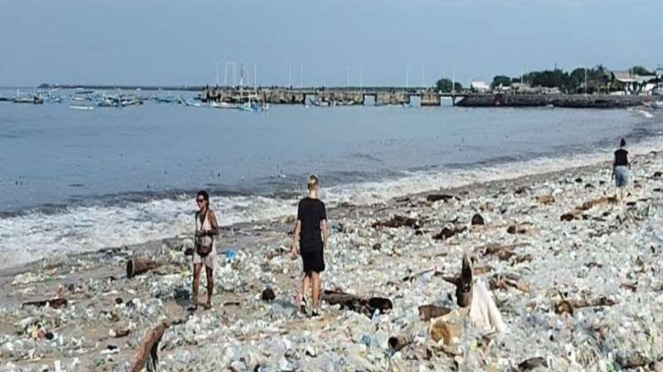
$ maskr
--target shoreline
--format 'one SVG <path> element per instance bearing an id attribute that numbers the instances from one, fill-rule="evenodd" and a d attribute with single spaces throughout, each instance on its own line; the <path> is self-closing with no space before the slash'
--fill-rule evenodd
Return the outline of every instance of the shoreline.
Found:
<path id="1" fill-rule="evenodd" d="M 356 205 L 343 202 L 338 206 L 329 209 L 330 222 L 338 209 L 350 206 L 354 208 L 360 207 L 375 208 L 396 204 L 401 200 L 424 197 L 428 194 L 440 193 L 453 195 L 467 193 L 471 190 L 487 190 L 496 187 L 503 187 L 507 184 L 521 186 L 549 178 L 557 177 L 570 172 L 591 172 L 608 167 L 611 161 L 606 161 L 598 163 L 568 168 L 549 172 L 537 173 L 505 179 L 470 183 L 466 185 L 456 187 L 435 189 L 424 192 L 410 193 L 395 197 L 385 202 L 381 202 L 364 205 Z M 159 239 L 146 241 L 142 243 L 105 247 L 97 250 L 70 254 L 65 258 L 56 256 L 44 258 L 34 261 L 0 269 L 0 278 L 11 276 L 36 268 L 36 266 L 54 264 L 50 261 L 74 259 L 80 257 L 87 257 L 97 255 L 102 255 L 106 252 L 127 248 L 131 250 L 137 249 L 139 250 L 165 242 L 180 241 L 188 236 L 172 236 Z M 243 222 L 221 227 L 222 233 L 246 228 L 252 226 L 271 226 L 289 216 L 283 216 L 276 219 L 263 220 L 252 222 Z M 293 207 L 293 217 L 296 212 L 296 207 Z M 658 150 L 651 150 L 652 153 Z"/>
<path id="2" fill-rule="evenodd" d="M 337 306 L 324 305 L 321 318 L 312 319 L 298 315 L 293 296 L 298 292 L 301 261 L 288 255 L 293 215 L 258 223 L 237 224 L 223 229 L 219 252 L 230 246 L 236 253 L 234 261 L 221 259 L 215 273 L 214 309 L 187 314 L 190 279 L 189 259 L 182 254 L 183 237 L 157 240 L 124 248 L 109 248 L 0 270 L 0 362 L 6 371 L 36 371 L 59 360 L 67 371 L 125 370 L 146 330 L 161 321 L 176 321 L 161 341 L 159 370 L 176 371 L 192 367 L 202 370 L 255 370 L 334 370 L 334 365 L 344 365 L 348 368 L 380 371 L 399 366 L 400 370 L 431 368 L 496 371 L 540 355 L 549 361 L 551 370 L 599 369 L 609 365 L 627 369 L 626 357 L 637 352 L 650 364 L 663 358 L 663 344 L 639 342 L 643 333 L 662 328 L 663 303 L 654 300 L 663 285 L 658 273 L 663 273 L 656 236 L 663 231 L 657 208 L 663 198 L 663 178 L 654 175 L 663 168 L 663 157 L 657 150 L 632 158 L 635 183 L 625 206 L 598 201 L 615 194 L 608 161 L 551 172 L 413 194 L 366 206 L 345 204 L 329 210 L 331 237 L 327 271 L 323 275 L 324 287 L 359 295 L 389 297 L 395 308 L 372 318 Z M 432 304 L 454 308 L 453 288 L 427 270 L 432 266 L 444 274 L 458 273 L 462 252 L 472 253 L 482 273 L 478 279 L 489 283 L 498 308 L 510 330 L 509 335 L 487 334 L 471 327 L 458 336 L 457 345 L 467 351 L 460 360 L 431 347 L 428 321 L 420 321 L 416 313 L 417 306 Z M 558 292 L 570 299 L 608 298 L 611 305 L 575 310 L 575 315 L 557 313 L 551 303 L 560 302 Z M 149 257 L 166 262 L 161 268 L 129 280 L 124 276 L 124 264 L 129 257 Z M 389 352 L 388 337 L 410 330 L 418 341 L 398 352 Z M 22 302 L 64 297 L 71 303 L 62 309 L 20 307 Z M 416 220 L 415 227 L 380 228 L 373 225 L 399 215 Z M 54 337 L 52 341 L 31 335 L 30 322 L 36 322 Z M 264 288 L 273 288 L 277 298 L 271 303 L 259 299 Z M 594 200 L 570 222 L 559 217 Z M 458 232 L 442 241 L 432 238 L 444 227 Z M 504 256 L 485 252 L 490 246 L 513 247 Z M 475 227 L 470 222 L 478 212 L 486 223 Z M 446 194 L 453 197 L 434 201 L 430 194 Z M 643 316 L 635 306 L 644 305 L 650 316 Z M 119 338 L 112 335 L 128 329 L 130 335 Z M 423 359 L 417 356 L 427 349 L 431 354 Z M 503 275 L 511 280 L 506 282 L 494 282 Z M 201 296 L 206 291 L 201 277 Z M 477 342 L 489 341 L 477 349 Z M 593 347 L 572 340 L 583 340 Z"/>

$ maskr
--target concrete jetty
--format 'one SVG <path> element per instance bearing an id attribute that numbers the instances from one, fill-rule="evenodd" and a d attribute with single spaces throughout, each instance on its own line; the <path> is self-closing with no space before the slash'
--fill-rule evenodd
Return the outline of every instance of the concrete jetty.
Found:
<path id="1" fill-rule="evenodd" d="M 562 94 L 511 94 L 443 93 L 426 90 L 370 89 L 371 90 L 353 89 L 287 89 L 279 88 L 251 90 L 243 90 L 224 88 L 212 88 L 201 91 L 200 98 L 203 102 L 210 101 L 235 103 L 250 98 L 272 104 L 305 104 L 311 101 L 328 103 L 332 105 L 363 105 L 367 97 L 372 97 L 376 106 L 397 105 L 409 105 L 414 97 L 418 98 L 421 106 L 427 106 L 431 107 L 440 106 L 443 98 L 451 98 L 452 104 L 464 107 L 529 107 L 550 106 L 572 108 L 622 108 L 642 105 L 655 101 L 656 97 L 646 96 L 586 95 L 578 94 L 574 95 Z"/>
<path id="2" fill-rule="evenodd" d="M 623 108 L 644 105 L 657 99 L 651 96 L 625 96 L 603 95 L 582 95 L 552 94 L 548 95 L 542 94 L 476 94 L 466 96 L 456 104 L 462 107 L 532 107 L 549 106 L 569 108 Z"/>
<path id="3" fill-rule="evenodd" d="M 116 89 L 131 90 L 194 91 L 199 92 L 199 99 L 204 102 L 216 102 L 239 103 L 250 99 L 272 104 L 306 104 L 310 102 L 318 102 L 327 103 L 331 106 L 342 105 L 364 105 L 368 97 L 377 105 L 409 105 L 413 98 L 417 98 L 422 106 L 436 107 L 441 105 L 444 98 L 450 99 L 453 105 L 464 107 L 530 107 L 549 106 L 573 108 L 619 108 L 646 105 L 660 98 L 649 96 L 628 96 L 568 94 L 525 94 L 503 93 L 438 92 L 425 88 L 383 87 L 313 87 L 297 88 L 272 86 L 274 87 L 184 86 L 148 86 L 74 85 L 55 85 L 43 84 L 40 88 L 79 88 L 101 90 L 112 90 Z"/>

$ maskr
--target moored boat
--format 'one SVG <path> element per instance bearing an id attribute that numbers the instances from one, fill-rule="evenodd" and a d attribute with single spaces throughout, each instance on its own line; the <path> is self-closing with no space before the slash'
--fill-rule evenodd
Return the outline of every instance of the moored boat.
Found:
<path id="1" fill-rule="evenodd" d="M 70 105 L 69 108 L 73 110 L 77 110 L 86 111 L 92 110 L 95 108 L 92 106 L 74 105 Z"/>

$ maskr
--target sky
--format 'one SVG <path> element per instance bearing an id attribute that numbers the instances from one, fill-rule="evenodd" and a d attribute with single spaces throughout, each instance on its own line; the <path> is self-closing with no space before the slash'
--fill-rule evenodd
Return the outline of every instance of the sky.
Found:
<path id="1" fill-rule="evenodd" d="M 0 15 L 0 86 L 33 86 L 44 83 L 175 85 L 216 84 L 218 74 L 220 83 L 234 81 L 233 62 L 243 64 L 251 85 L 255 74 L 259 85 L 281 85 L 330 86 L 346 85 L 349 75 L 350 85 L 431 85 L 440 77 L 453 78 L 466 84 L 473 80 L 490 80 L 499 73 L 517 77 L 521 72 L 558 67 L 565 69 L 601 64 L 616 70 L 638 65 L 654 68 L 663 63 L 663 0 L 335 0 L 331 1 L 275 0 L 189 0 L 183 1 L 137 0 L 3 0 Z"/>

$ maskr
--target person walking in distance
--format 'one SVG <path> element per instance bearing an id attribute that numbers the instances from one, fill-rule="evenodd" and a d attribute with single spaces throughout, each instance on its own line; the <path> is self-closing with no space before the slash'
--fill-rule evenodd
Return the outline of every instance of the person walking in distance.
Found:
<path id="1" fill-rule="evenodd" d="M 327 247 L 328 237 L 328 230 L 325 204 L 318 199 L 319 181 L 315 175 L 311 175 L 308 180 L 308 196 L 299 202 L 296 222 L 293 237 L 293 254 L 300 254 L 303 262 L 303 271 L 301 301 L 300 305 L 302 312 L 307 312 L 307 304 L 306 297 L 310 286 L 312 290 L 312 316 L 319 316 L 320 290 L 320 273 L 325 270 L 324 253 Z"/>
<path id="2" fill-rule="evenodd" d="M 631 166 L 628 160 L 628 151 L 623 148 L 627 145 L 623 137 L 620 142 L 620 148 L 614 152 L 614 156 L 613 169 L 612 175 L 615 179 L 617 190 L 617 197 L 620 202 L 624 200 L 626 193 L 625 187 L 629 184 L 629 174 L 628 170 L 630 170 Z"/>
<path id="3" fill-rule="evenodd" d="M 196 310 L 199 304 L 208 309 L 212 307 L 212 298 L 214 285 L 213 272 L 216 257 L 215 238 L 219 232 L 218 224 L 215 214 L 209 207 L 209 196 L 207 192 L 203 190 L 198 192 L 196 202 L 199 209 L 195 216 L 195 246 L 193 254 L 193 266 L 194 270 L 192 288 L 192 305 L 190 310 Z M 207 303 L 199 303 L 198 298 L 199 283 L 202 269 L 205 265 L 207 282 Z"/>

